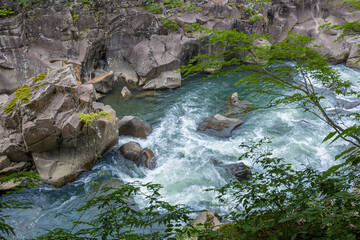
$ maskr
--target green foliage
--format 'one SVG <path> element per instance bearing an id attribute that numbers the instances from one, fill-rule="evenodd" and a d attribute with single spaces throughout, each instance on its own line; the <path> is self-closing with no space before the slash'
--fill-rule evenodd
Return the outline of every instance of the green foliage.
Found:
<path id="1" fill-rule="evenodd" d="M 10 216 L 4 213 L 5 210 L 10 209 L 26 209 L 31 208 L 32 204 L 30 203 L 24 203 L 14 199 L 9 198 L 9 194 L 21 191 L 26 187 L 30 187 L 33 188 L 39 186 L 35 182 L 40 180 L 38 173 L 28 172 L 23 172 L 19 173 L 15 173 L 5 177 L 0 177 L 0 185 L 9 182 L 18 183 L 22 183 L 10 191 L 6 193 L 1 195 L 0 200 L 0 239 L 7 239 L 11 235 L 15 235 L 14 228 L 6 223 L 6 219 Z"/>
<path id="2" fill-rule="evenodd" d="M 92 0 L 82 0 L 82 3 L 83 5 L 87 5 L 92 4 Z"/>
<path id="3" fill-rule="evenodd" d="M 0 18 L 3 18 L 11 16 L 16 12 L 11 9 L 12 8 L 7 8 L 7 4 L 4 4 L 2 8 L 0 8 Z"/>
<path id="4" fill-rule="evenodd" d="M 261 20 L 263 16 L 262 14 L 256 14 L 252 16 L 249 18 L 249 23 L 253 23 L 257 22 Z"/>
<path id="5" fill-rule="evenodd" d="M 219 199 L 221 205 L 233 206 L 228 218 L 233 222 L 214 232 L 206 232 L 206 239 L 230 239 L 229 234 L 236 239 L 357 239 L 360 233 L 360 217 L 357 212 L 360 207 L 360 198 L 351 192 L 353 185 L 358 177 L 352 172 L 335 172 L 327 177 L 310 167 L 304 167 L 300 170 L 294 170 L 290 164 L 284 163 L 282 159 L 272 157 L 271 152 L 264 150 L 259 146 L 269 141 L 265 139 L 258 143 L 253 143 L 249 146 L 242 144 L 241 146 L 246 148 L 247 152 L 239 159 L 249 158 L 255 160 L 255 168 L 250 181 L 232 182 L 219 189 L 220 194 Z"/>
<path id="6" fill-rule="evenodd" d="M 183 1 L 179 0 L 165 0 L 163 1 L 165 5 L 172 9 L 174 8 L 178 8 L 184 6 L 184 5 Z"/>
<path id="7" fill-rule="evenodd" d="M 162 18 L 160 19 L 161 23 L 161 26 L 165 28 L 167 30 L 176 30 L 180 27 L 179 26 L 176 21 L 170 18 Z"/>
<path id="8" fill-rule="evenodd" d="M 162 10 L 163 6 L 163 4 L 161 3 L 157 3 L 153 1 L 155 0 L 148 0 L 146 5 L 144 7 L 146 10 L 155 14 L 160 14 Z"/>
<path id="9" fill-rule="evenodd" d="M 199 7 L 197 7 L 195 3 L 191 2 L 187 2 L 184 7 L 184 11 L 186 12 L 197 11 L 201 11 Z"/>
<path id="10" fill-rule="evenodd" d="M 359 126 L 351 126 L 352 131 L 347 131 L 346 134 L 342 134 L 349 126 L 344 125 L 343 119 L 360 119 L 359 113 L 342 114 L 338 113 L 333 114 L 327 111 L 328 106 L 323 104 L 322 100 L 326 97 L 322 91 L 313 85 L 320 85 L 337 94 L 349 96 L 358 96 L 357 92 L 344 90 L 350 88 L 350 82 L 341 80 L 339 72 L 329 65 L 328 60 L 318 52 L 318 46 L 314 45 L 311 38 L 293 33 L 291 33 L 279 43 L 273 44 L 271 47 L 266 44 L 259 44 L 259 42 L 271 42 L 270 36 L 265 35 L 253 34 L 249 35 L 231 30 L 219 31 L 221 30 L 209 30 L 194 24 L 193 29 L 199 31 L 204 35 L 210 35 L 208 43 L 218 46 L 218 52 L 200 55 L 191 60 L 189 65 L 182 68 L 185 75 L 203 72 L 206 68 L 218 68 L 224 66 L 235 66 L 226 72 L 215 72 L 215 75 L 236 73 L 242 71 L 246 71 L 251 73 L 246 77 L 239 80 L 238 84 L 242 84 L 245 86 L 251 86 L 255 89 L 253 94 L 272 94 L 274 89 L 281 89 L 287 93 L 277 95 L 266 105 L 257 108 L 267 108 L 286 105 L 301 107 L 306 111 L 313 114 L 331 126 L 339 137 L 360 149 L 360 139 L 358 133 Z M 292 60 L 292 65 L 287 62 Z"/>
<path id="11" fill-rule="evenodd" d="M 76 23 L 80 16 L 79 14 L 74 14 L 72 15 L 73 19 L 73 22 Z"/>
<path id="12" fill-rule="evenodd" d="M 118 188 L 103 188 L 99 196 L 94 197 L 90 200 L 82 207 L 78 211 L 82 212 L 91 210 L 96 208 L 98 212 L 94 219 L 85 222 L 80 219 L 74 223 L 73 229 L 55 229 L 42 236 L 36 239 L 58 240 L 59 239 L 125 239 L 129 240 L 150 239 L 165 239 L 176 234 L 181 234 L 182 223 L 190 221 L 188 215 L 192 212 L 180 205 L 172 205 L 161 200 L 160 190 L 161 186 L 157 184 L 143 184 L 136 182 L 134 183 L 128 183 Z M 142 196 L 147 205 L 139 210 L 134 204 L 132 198 L 135 196 Z M 75 227 L 80 225 L 84 227 L 80 230 L 74 231 Z M 160 230 L 154 230 L 154 226 L 158 228 L 161 226 Z"/>
<path id="13" fill-rule="evenodd" d="M 43 2 L 43 0 L 17 0 L 18 4 L 21 5 L 23 4 L 25 7 L 29 6 L 29 4 L 33 3 L 37 4 L 38 3 L 42 4 Z"/>
<path id="14" fill-rule="evenodd" d="M 87 114 L 81 113 L 78 118 L 80 119 L 82 123 L 89 125 L 90 124 L 94 122 L 92 121 L 99 119 L 101 117 L 106 119 L 110 121 L 111 120 L 110 113 L 106 111 L 102 111 L 98 113 L 95 113 L 94 112 Z"/>

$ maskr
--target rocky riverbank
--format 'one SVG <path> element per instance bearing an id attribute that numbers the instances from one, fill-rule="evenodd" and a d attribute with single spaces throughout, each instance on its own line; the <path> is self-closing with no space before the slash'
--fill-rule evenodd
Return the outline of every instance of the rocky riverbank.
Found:
<path id="1" fill-rule="evenodd" d="M 115 81 L 125 81 L 128 86 L 139 89 L 157 89 L 176 88 L 181 86 L 181 76 L 179 69 L 194 56 L 211 51 L 216 51 L 216 47 L 206 45 L 205 38 L 200 38 L 186 29 L 185 25 L 197 23 L 212 29 L 235 29 L 249 33 L 269 33 L 277 43 L 290 31 L 300 32 L 313 37 L 316 44 L 322 46 L 321 53 L 335 63 L 345 63 L 349 66 L 359 68 L 357 40 L 352 38 L 334 42 L 342 33 L 337 30 L 318 29 L 321 25 L 329 23 L 338 24 L 358 19 L 358 12 L 352 12 L 343 5 L 334 5 L 329 1 L 275 1 L 271 4 L 265 3 L 253 3 L 245 1 L 211 0 L 186 2 L 174 1 L 179 5 L 156 2 L 150 3 L 144 0 L 133 1 L 93 0 L 86 4 L 82 1 L 48 0 L 41 4 L 37 1 L 28 1 L 26 7 L 11 0 L 4 0 L 0 3 L 14 10 L 14 14 L 0 20 L 0 92 L 10 94 L 1 96 L 0 125 L 0 165 L 4 174 L 21 170 L 37 169 L 44 181 L 55 186 L 61 186 L 77 177 L 82 171 L 91 169 L 100 155 L 117 143 L 119 124 L 115 111 L 111 107 L 95 102 L 99 95 L 111 91 Z"/>

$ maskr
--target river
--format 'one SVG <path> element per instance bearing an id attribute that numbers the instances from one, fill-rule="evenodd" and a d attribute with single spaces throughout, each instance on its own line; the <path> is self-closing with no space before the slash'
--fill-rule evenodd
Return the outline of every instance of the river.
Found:
<path id="1" fill-rule="evenodd" d="M 288 108 L 269 109 L 252 111 L 245 116 L 245 123 L 233 131 L 232 136 L 228 139 L 221 139 L 196 132 L 197 125 L 207 116 L 211 116 L 218 113 L 223 114 L 227 111 L 226 98 L 234 92 L 239 92 L 239 99 L 263 106 L 272 97 L 267 95 L 252 96 L 251 89 L 234 85 L 242 75 L 226 75 L 202 82 L 202 76 L 190 77 L 184 80 L 180 89 L 159 91 L 157 96 L 133 98 L 125 102 L 119 98 L 120 88 L 115 90 L 100 101 L 111 106 L 116 110 L 119 119 L 126 115 L 137 116 L 151 123 L 153 127 L 153 133 L 146 139 L 137 139 L 130 137 L 120 137 L 118 145 L 102 156 L 92 171 L 85 172 L 75 181 L 61 188 L 45 186 L 35 189 L 27 189 L 23 192 L 10 196 L 22 201 L 34 203 L 33 208 L 25 210 L 11 210 L 9 224 L 15 227 L 18 240 L 36 236 L 56 227 L 70 227 L 72 221 L 77 220 L 80 213 L 74 211 L 95 193 L 97 187 L 91 186 L 90 181 L 105 183 L 111 179 L 120 179 L 125 182 L 135 181 L 159 183 L 163 186 L 162 192 L 164 199 L 173 204 L 185 204 L 195 209 L 214 209 L 223 214 L 227 211 L 226 207 L 215 206 L 216 202 L 214 193 L 205 189 L 222 186 L 232 178 L 221 172 L 214 162 L 225 164 L 235 163 L 244 150 L 238 145 L 251 139 L 259 140 L 265 137 L 271 138 L 272 142 L 269 146 L 275 156 L 284 158 L 286 162 L 291 162 L 296 169 L 309 165 L 316 169 L 324 170 L 335 164 L 333 157 L 344 149 L 345 145 L 341 140 L 330 145 L 321 142 L 331 129 L 331 128 L 311 114 L 298 109 Z M 157 168 L 153 170 L 138 168 L 123 158 L 117 149 L 127 141 L 138 141 L 143 148 L 150 148 L 157 158 Z M 358 71 L 340 65 L 335 67 L 341 72 L 342 78 L 357 84 L 360 75 Z M 335 96 L 329 95 L 330 103 L 335 108 Z M 252 166 L 251 160 L 246 160 L 245 164 Z M 350 111 L 358 111 L 360 107 L 356 107 Z M 98 175 L 105 170 L 108 174 Z M 84 216 L 82 220 L 86 220 L 90 216 Z"/>

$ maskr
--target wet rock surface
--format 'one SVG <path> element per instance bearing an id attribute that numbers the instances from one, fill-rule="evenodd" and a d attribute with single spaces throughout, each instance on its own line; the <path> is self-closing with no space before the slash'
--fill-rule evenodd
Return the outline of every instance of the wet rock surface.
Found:
<path id="1" fill-rule="evenodd" d="M 125 159 L 129 160 L 133 162 L 139 167 L 144 167 L 148 169 L 152 170 L 157 167 L 155 166 L 157 165 L 156 158 L 153 152 L 148 148 L 146 148 L 142 149 L 139 143 L 132 141 L 122 145 L 119 149 Z"/>
<path id="2" fill-rule="evenodd" d="M 231 136 L 231 132 L 237 127 L 244 123 L 242 120 L 233 118 L 228 118 L 219 114 L 217 114 L 214 116 L 206 117 L 203 122 L 198 125 L 197 131 L 205 133 L 209 135 L 220 137 L 228 138 Z"/>

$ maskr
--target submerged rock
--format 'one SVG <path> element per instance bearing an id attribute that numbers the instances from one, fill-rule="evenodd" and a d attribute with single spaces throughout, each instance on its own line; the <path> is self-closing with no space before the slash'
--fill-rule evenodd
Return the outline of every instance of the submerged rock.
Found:
<path id="1" fill-rule="evenodd" d="M 198 125 L 197 131 L 203 132 L 207 134 L 219 137 L 225 137 L 227 138 L 231 136 L 231 132 L 237 127 L 241 125 L 244 121 L 238 119 L 232 118 L 228 118 L 219 114 L 214 115 L 216 116 L 206 117 L 203 122 Z"/>
<path id="2" fill-rule="evenodd" d="M 232 164 L 225 165 L 221 165 L 222 168 L 228 173 L 236 177 L 236 179 L 240 182 L 244 180 L 248 180 L 248 176 L 252 174 L 251 170 L 243 163 L 241 162 Z"/>
<path id="3" fill-rule="evenodd" d="M 360 102 L 355 102 L 339 99 L 337 100 L 337 104 L 340 108 L 347 109 L 351 109 L 356 107 L 360 105 Z"/>
<path id="4" fill-rule="evenodd" d="M 151 124 L 137 117 L 133 116 L 124 116 L 119 122 L 119 135 L 131 136 L 141 138 L 145 138 L 152 133 L 152 129 Z"/>

